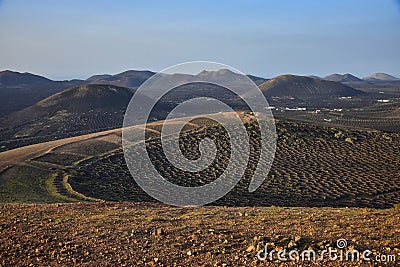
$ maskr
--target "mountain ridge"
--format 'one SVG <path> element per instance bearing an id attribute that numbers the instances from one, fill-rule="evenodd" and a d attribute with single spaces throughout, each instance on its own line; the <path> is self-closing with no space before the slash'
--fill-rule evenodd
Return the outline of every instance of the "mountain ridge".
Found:
<path id="1" fill-rule="evenodd" d="M 357 95 L 365 93 L 363 92 L 338 82 L 330 81 L 308 77 L 309 76 L 300 76 L 289 74 L 285 74 L 274 78 L 260 85 L 260 88 L 264 95 L 272 97 L 275 96 L 281 96 L 279 97 L 288 96 L 302 98 L 307 97 L 330 96 L 352 96 Z"/>
<path id="2" fill-rule="evenodd" d="M 397 81 L 400 79 L 394 76 L 390 75 L 389 74 L 380 72 L 381 73 L 375 73 L 367 77 L 363 78 L 363 80 L 370 81 Z"/>
<path id="3" fill-rule="evenodd" d="M 349 73 L 343 74 L 339 74 L 335 73 L 324 77 L 323 79 L 330 81 L 339 82 L 356 82 L 363 81 L 363 80 Z"/>
<path id="4" fill-rule="evenodd" d="M 66 134 L 83 131 L 90 132 L 100 129 L 108 129 L 121 127 L 126 108 L 134 93 L 133 89 L 108 85 L 88 84 L 64 90 L 42 100 L 28 107 L 4 117 L 0 119 L 0 134 L 4 140 L 16 138 L 50 135 L 62 136 Z M 151 101 L 147 97 L 143 96 L 141 101 Z"/>
<path id="5" fill-rule="evenodd" d="M 26 72 L 24 73 L 7 70 L 0 72 L 0 97 L 1 101 L 0 110 L 0 117 L 2 117 L 27 107 L 47 97 L 71 87 L 79 86 L 86 83 L 84 82 L 86 81 L 74 79 L 76 80 L 55 81 L 42 76 Z"/>

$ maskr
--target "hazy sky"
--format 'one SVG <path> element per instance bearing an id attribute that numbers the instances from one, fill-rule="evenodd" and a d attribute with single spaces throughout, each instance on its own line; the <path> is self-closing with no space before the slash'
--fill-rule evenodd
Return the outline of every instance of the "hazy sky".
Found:
<path id="1" fill-rule="evenodd" d="M 375 72 L 385 72 L 400 77 L 400 1 L 390 0 L 347 0 L 299 1 L 225 0 L 177 1 L 173 0 L 155 1 L 111 1 L 38 0 L 32 1 L 0 0 L 0 68 L 37 73 L 55 79 L 86 78 L 92 74 L 109 73 L 113 74 L 128 69 L 148 69 L 156 71 L 181 62 L 196 60 L 208 60 L 227 64 L 244 72 L 267 77 L 272 77 L 283 73 L 326 75 L 332 73 L 351 73 L 363 77 Z"/>

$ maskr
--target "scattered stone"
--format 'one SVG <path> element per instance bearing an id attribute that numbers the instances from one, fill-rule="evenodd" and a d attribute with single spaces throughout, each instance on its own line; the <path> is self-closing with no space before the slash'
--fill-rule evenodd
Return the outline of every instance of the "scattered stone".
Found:
<path id="1" fill-rule="evenodd" d="M 256 249 L 254 245 L 250 245 L 246 250 L 246 252 L 251 252 Z"/>
<path id="2" fill-rule="evenodd" d="M 284 244 L 288 242 L 290 239 L 286 237 L 285 237 L 281 239 L 280 242 L 280 243 Z"/>
<path id="3" fill-rule="evenodd" d="M 165 233 L 164 229 L 162 228 L 157 228 L 154 233 L 154 235 L 159 237 L 160 236 L 164 235 Z"/>
<path id="4" fill-rule="evenodd" d="M 296 241 L 295 243 L 292 239 L 292 241 L 290 241 L 287 247 L 290 249 L 296 247 L 297 247 Z"/>

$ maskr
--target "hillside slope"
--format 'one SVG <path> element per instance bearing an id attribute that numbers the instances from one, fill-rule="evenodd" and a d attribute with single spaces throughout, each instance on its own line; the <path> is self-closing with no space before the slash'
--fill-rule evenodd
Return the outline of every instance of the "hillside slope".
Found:
<path id="1" fill-rule="evenodd" d="M 79 86 L 87 82 L 81 80 L 59 81 L 54 81 L 47 78 L 29 73 L 22 73 L 6 70 L 8 71 L 0 71 L 0 117 L 7 115 L 31 105 L 45 98 L 68 88 Z"/>
<path id="2" fill-rule="evenodd" d="M 393 76 L 385 73 L 375 73 L 371 75 L 363 79 L 363 80 L 372 81 L 396 81 L 400 79 Z"/>
<path id="3" fill-rule="evenodd" d="M 347 73 L 345 74 L 332 74 L 325 77 L 324 78 L 325 80 L 339 82 L 358 82 L 363 80 L 351 74 Z"/>
<path id="4" fill-rule="evenodd" d="M 114 75 L 102 75 L 94 76 L 90 77 L 87 81 L 90 81 L 91 84 L 106 84 L 118 86 L 131 88 L 135 88 L 139 87 L 142 83 L 155 74 L 156 73 L 149 71 L 145 71 L 130 70 Z"/>
<path id="5" fill-rule="evenodd" d="M 328 96 L 332 97 L 337 96 L 352 96 L 356 95 L 363 94 L 363 92 L 337 82 L 327 81 L 304 76 L 288 75 L 281 75 L 266 82 L 259 86 L 265 96 L 284 97 L 288 96 L 296 98 Z"/>
<path id="6" fill-rule="evenodd" d="M 121 127 L 125 110 L 134 92 L 133 90 L 126 88 L 109 85 L 86 85 L 66 90 L 51 96 L 29 107 L 5 117 L 0 120 L 0 136 L 2 141 L 6 140 L 25 137 L 31 138 L 33 137 L 50 135 L 56 138 L 65 134 L 81 133 L 93 132 L 106 129 Z M 147 97 L 143 96 L 143 101 L 150 101 Z"/>

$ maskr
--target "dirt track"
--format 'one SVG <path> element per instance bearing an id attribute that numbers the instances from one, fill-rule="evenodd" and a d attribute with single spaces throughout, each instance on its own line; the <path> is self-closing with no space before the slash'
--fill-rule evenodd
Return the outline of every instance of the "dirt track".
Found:
<path id="1" fill-rule="evenodd" d="M 28 159 L 33 158 L 59 146 L 79 141 L 86 140 L 94 138 L 102 138 L 108 135 L 121 132 L 121 129 L 114 129 L 112 130 L 84 135 L 69 138 L 58 140 L 41 143 L 27 146 L 11 150 L 0 153 L 0 172 L 10 164 L 17 164 Z"/>
<path id="2" fill-rule="evenodd" d="M 0 153 L 0 173 L 10 165 L 18 164 L 24 161 L 45 153 L 59 146 L 85 140 L 91 139 L 106 140 L 111 142 L 120 141 L 115 139 L 115 134 L 121 134 L 121 128 L 110 130 L 83 135 L 52 141 L 31 145 L 3 152 Z M 148 128 L 146 128 L 146 132 L 147 131 L 159 132 L 152 127 L 159 128 L 165 121 L 159 121 L 148 124 Z M 167 121 L 170 123 L 181 123 L 181 119 L 174 119 Z M 222 114 L 210 114 L 216 116 L 232 116 L 231 113 L 226 113 Z M 243 119 L 245 121 L 249 121 L 249 118 L 245 116 Z"/>

